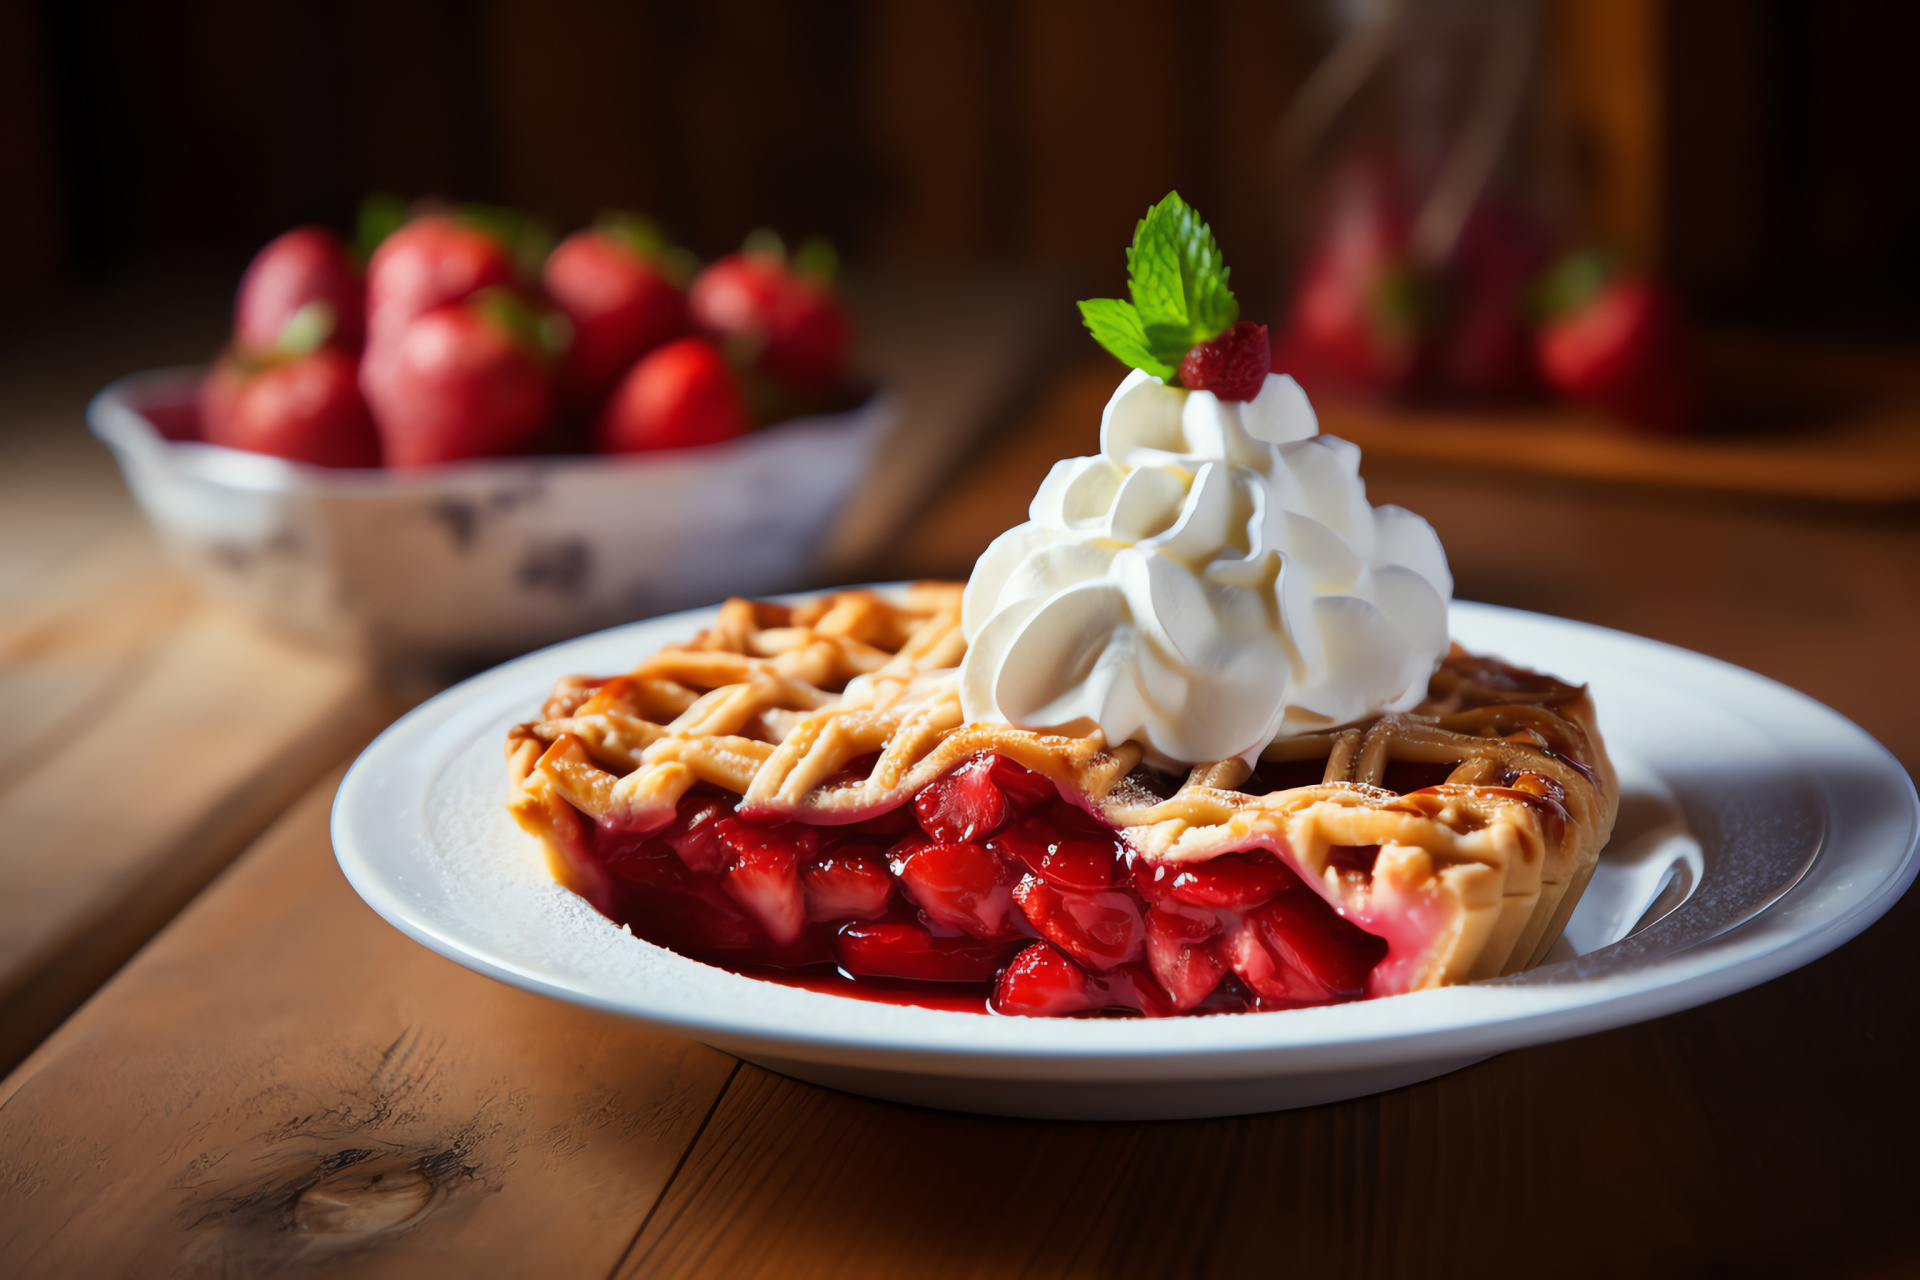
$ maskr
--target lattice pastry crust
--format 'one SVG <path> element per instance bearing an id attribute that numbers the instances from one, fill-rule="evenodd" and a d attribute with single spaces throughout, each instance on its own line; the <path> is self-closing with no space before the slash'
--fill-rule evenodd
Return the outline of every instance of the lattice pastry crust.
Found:
<path id="1" fill-rule="evenodd" d="M 1275 851 L 1353 921 L 1389 940 L 1389 956 L 1376 968 L 1368 994 L 1386 994 L 1507 973 L 1537 962 L 1558 937 L 1611 831 L 1619 793 L 1586 690 L 1454 649 L 1438 670 L 1420 707 L 1269 747 L 1255 771 L 1237 759 L 1197 767 L 1176 786 L 1155 783 L 1135 746 L 963 721 L 955 671 L 964 652 L 958 584 L 918 584 L 896 598 L 844 590 L 795 607 L 730 599 L 708 631 L 648 657 L 624 677 L 562 679 L 537 720 L 512 729 L 506 747 L 516 789 L 509 807 L 524 828 L 545 840 L 557 878 L 571 883 L 561 841 L 580 816 L 642 832 L 667 826 L 688 789 L 700 782 L 741 794 L 740 814 L 835 825 L 887 811 L 977 753 L 992 750 L 1042 774 L 1120 831 L 1128 845 L 1152 864 L 1189 863 L 1255 847 Z M 1392 764 L 1445 770 L 1445 782 L 1402 795 L 1380 786 Z M 1325 759 L 1319 781 L 1267 791 L 1268 780 Z M 864 777 L 848 767 L 879 753 Z"/>

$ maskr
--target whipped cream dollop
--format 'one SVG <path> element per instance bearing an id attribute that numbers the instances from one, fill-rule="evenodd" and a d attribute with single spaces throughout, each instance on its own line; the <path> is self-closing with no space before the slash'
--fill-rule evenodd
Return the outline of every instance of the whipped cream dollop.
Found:
<path id="1" fill-rule="evenodd" d="M 1162 765 L 1252 757 L 1276 739 L 1417 704 L 1448 645 L 1447 606 L 1453 583 L 1439 539 L 1425 520 L 1399 507 L 1367 504 L 1356 445 L 1320 434 L 1307 396 L 1290 377 L 1270 374 L 1255 399 L 1237 402 L 1175 387 L 1137 370 L 1122 382 L 1103 412 L 1100 455 L 1058 461 L 1032 501 L 1029 521 L 1000 536 L 978 560 L 965 591 L 962 618 L 968 645 L 959 683 L 967 718 L 1084 735 L 1097 726 L 1111 745 L 1135 739 Z"/>

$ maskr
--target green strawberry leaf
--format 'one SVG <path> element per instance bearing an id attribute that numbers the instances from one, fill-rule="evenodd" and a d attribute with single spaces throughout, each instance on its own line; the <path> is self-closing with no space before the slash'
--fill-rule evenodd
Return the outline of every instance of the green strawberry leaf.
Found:
<path id="1" fill-rule="evenodd" d="M 666 251 L 668 243 L 657 224 L 650 217 L 621 210 L 604 210 L 595 218 L 594 227 L 600 233 L 622 245 L 635 255 L 644 259 L 654 259 Z"/>
<path id="2" fill-rule="evenodd" d="M 1115 299 L 1084 300 L 1078 304 L 1085 324 L 1094 338 L 1113 355 L 1129 366 L 1141 369 L 1165 381 L 1172 381 L 1177 371 L 1177 361 L 1167 362 L 1150 347 L 1135 304 Z"/>
<path id="3" fill-rule="evenodd" d="M 608 210 L 600 213 L 595 219 L 594 228 L 649 263 L 672 284 L 684 290 L 700 268 L 699 260 L 691 251 L 674 244 L 649 216 L 618 210 Z"/>
<path id="4" fill-rule="evenodd" d="M 803 242 L 794 254 L 792 264 L 797 273 L 813 277 L 823 284 L 831 285 L 838 274 L 839 262 L 836 249 L 830 241 L 820 236 L 814 236 Z"/>
<path id="5" fill-rule="evenodd" d="M 283 325 L 275 345 L 277 353 L 290 357 L 304 357 L 319 349 L 335 331 L 337 317 L 331 304 L 319 299 L 305 304 L 292 313 Z"/>
<path id="6" fill-rule="evenodd" d="M 742 253 L 747 256 L 761 256 L 778 258 L 784 260 L 786 256 L 786 247 L 783 239 L 777 231 L 764 227 L 757 227 L 750 231 L 743 242 Z"/>
<path id="7" fill-rule="evenodd" d="M 470 203 L 459 206 L 457 213 L 460 220 L 495 238 L 511 253 L 523 276 L 528 280 L 538 279 L 542 266 L 555 244 L 554 236 L 541 222 L 521 210 L 497 205 Z"/>
<path id="8" fill-rule="evenodd" d="M 1139 220 L 1128 255 L 1130 304 L 1108 299 L 1079 304 L 1092 336 L 1124 362 L 1171 382 L 1185 353 L 1194 345 L 1220 335 L 1238 319 L 1238 303 L 1229 287 L 1229 273 L 1209 226 L 1173 191 Z"/>
<path id="9" fill-rule="evenodd" d="M 1536 318 L 1545 321 L 1572 314 L 1587 306 L 1620 271 L 1620 263 L 1615 255 L 1602 251 L 1582 251 L 1571 254 L 1549 271 L 1535 287 L 1530 301 Z"/>
<path id="10" fill-rule="evenodd" d="M 386 237 L 403 226 L 412 214 L 407 202 L 392 193 L 376 192 L 365 196 L 359 207 L 356 222 L 356 248 L 363 264 Z"/>

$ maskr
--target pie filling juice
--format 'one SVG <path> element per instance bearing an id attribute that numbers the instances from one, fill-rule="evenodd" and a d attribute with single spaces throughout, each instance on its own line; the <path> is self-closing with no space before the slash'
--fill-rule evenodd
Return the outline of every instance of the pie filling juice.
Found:
<path id="1" fill-rule="evenodd" d="M 649 941 L 712 964 L 783 983 L 887 1002 L 1034 1016 L 1105 1013 L 1147 1016 L 1293 1008 L 1359 998 L 1388 944 L 1345 919 L 1277 857 L 1262 849 L 1226 855 L 1189 867 L 1150 864 L 1134 855 L 1113 830 L 1063 798 L 1049 780 L 997 755 L 977 756 L 890 812 L 843 826 L 755 820 L 736 813 L 737 796 L 705 786 L 687 792 L 670 826 L 646 835 L 580 816 L 561 842 L 573 878 L 597 909 Z M 1366 876 L 1375 848 L 1360 846 L 1340 851 L 1344 873 Z"/>

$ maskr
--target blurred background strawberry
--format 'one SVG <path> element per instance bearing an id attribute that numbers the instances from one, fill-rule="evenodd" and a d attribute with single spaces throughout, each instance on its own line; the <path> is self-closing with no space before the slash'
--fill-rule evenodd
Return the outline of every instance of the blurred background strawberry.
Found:
<path id="1" fill-rule="evenodd" d="M 564 239 L 544 263 L 543 280 L 548 294 L 572 322 L 573 335 L 564 370 L 564 392 L 571 407 L 592 416 L 619 379 L 641 355 L 688 330 L 690 320 L 684 286 L 694 264 L 689 253 L 671 249 L 651 221 L 628 213 L 604 216 L 594 225 Z"/>

